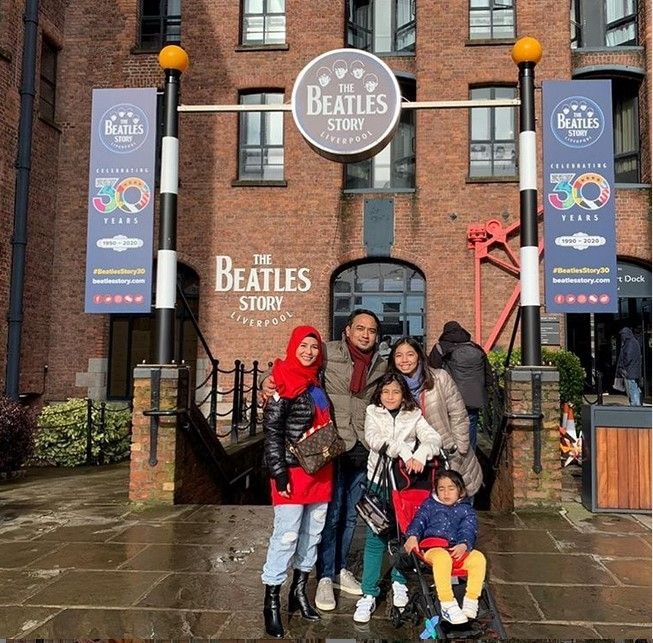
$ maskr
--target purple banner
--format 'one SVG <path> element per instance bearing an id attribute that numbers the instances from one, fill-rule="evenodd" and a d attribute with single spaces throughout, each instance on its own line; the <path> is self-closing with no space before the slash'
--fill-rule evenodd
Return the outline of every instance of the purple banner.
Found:
<path id="1" fill-rule="evenodd" d="M 152 283 L 152 247 L 154 204 L 156 127 L 156 89 L 93 89 L 88 205 L 85 313 L 139 313 L 150 312 Z"/>
<path id="2" fill-rule="evenodd" d="M 543 115 L 544 256 L 546 307 L 547 312 L 618 312 L 615 222 L 615 197 L 611 82 L 607 80 L 586 81 L 546 81 L 542 83 Z"/>

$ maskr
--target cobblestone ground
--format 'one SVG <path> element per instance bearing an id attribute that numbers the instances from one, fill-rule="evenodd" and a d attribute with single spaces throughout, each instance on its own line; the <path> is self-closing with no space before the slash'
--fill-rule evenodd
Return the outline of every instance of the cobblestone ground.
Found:
<path id="1" fill-rule="evenodd" d="M 264 635 L 261 616 L 262 590 L 259 577 L 271 524 L 271 508 L 254 506 L 197 506 L 147 507 L 130 505 L 127 499 L 128 466 L 123 465 L 91 469 L 31 471 L 18 481 L 0 482 L 0 638 L 258 638 Z M 480 547 L 490 561 L 489 581 L 510 638 L 651 638 L 651 517 L 589 513 L 578 503 L 576 478 L 566 471 L 565 508 L 562 513 L 481 513 Z M 359 627 L 351 619 L 356 598 L 342 595 L 336 610 L 314 625 L 293 616 L 287 628 L 289 638 L 417 639 L 419 632 L 413 628 L 393 629 L 383 601 L 368 626 Z M 354 571 L 360 575 L 363 529 L 356 533 Z"/>

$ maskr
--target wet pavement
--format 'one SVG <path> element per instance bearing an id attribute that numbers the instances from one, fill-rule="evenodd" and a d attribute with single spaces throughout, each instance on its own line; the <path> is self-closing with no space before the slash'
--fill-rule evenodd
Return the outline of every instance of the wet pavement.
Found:
<path id="1" fill-rule="evenodd" d="M 271 524 L 270 506 L 134 506 L 127 499 L 128 465 L 95 468 L 29 471 L 22 479 L 0 482 L 0 638 L 212 638 L 231 639 L 263 637 L 261 571 Z M 572 483 L 567 490 L 563 512 L 480 513 L 481 531 L 479 546 L 489 558 L 489 582 L 509 638 L 552 639 L 651 638 L 651 516 L 592 514 L 583 509 Z M 342 595 L 337 609 L 315 624 L 293 617 L 287 627 L 287 638 L 417 639 L 420 631 L 409 625 L 394 630 L 383 600 L 368 626 L 358 626 L 351 621 L 356 598 Z M 356 534 L 354 571 L 360 575 L 363 529 Z"/>

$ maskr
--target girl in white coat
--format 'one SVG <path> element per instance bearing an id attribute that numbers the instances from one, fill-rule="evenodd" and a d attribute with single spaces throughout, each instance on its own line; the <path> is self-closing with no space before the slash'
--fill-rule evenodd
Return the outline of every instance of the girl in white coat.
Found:
<path id="1" fill-rule="evenodd" d="M 365 439 L 370 449 L 368 460 L 368 480 L 372 478 L 381 450 L 386 446 L 386 454 L 391 458 L 401 458 L 408 472 L 422 472 L 426 462 L 438 452 L 442 444 L 441 437 L 424 419 L 401 374 L 393 373 L 382 376 L 366 410 Z M 366 540 L 363 558 L 362 597 L 357 603 L 353 621 L 361 623 L 368 623 L 376 607 L 376 599 L 380 593 L 379 583 L 384 555 L 387 550 L 387 538 L 377 535 L 368 527 L 366 531 Z M 401 608 L 407 606 L 408 596 L 405 577 L 398 569 L 392 569 L 393 606 Z"/>

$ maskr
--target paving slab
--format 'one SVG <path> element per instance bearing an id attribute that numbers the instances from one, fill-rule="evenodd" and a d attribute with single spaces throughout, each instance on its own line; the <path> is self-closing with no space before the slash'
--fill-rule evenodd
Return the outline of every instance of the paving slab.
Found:
<path id="1" fill-rule="evenodd" d="M 604 566 L 617 577 L 619 581 L 625 585 L 632 585 L 646 587 L 650 587 L 651 583 L 652 573 L 651 560 L 642 559 L 632 560 L 613 560 L 601 559 L 600 563 Z"/>
<path id="2" fill-rule="evenodd" d="M 560 554 L 535 553 L 510 553 L 493 553 L 490 560 L 491 578 L 495 581 L 535 584 L 588 585 L 614 585 L 614 579 L 603 566 L 589 555 L 580 555 L 566 558 L 565 564 L 560 564 L 561 558 Z"/>
<path id="3" fill-rule="evenodd" d="M 651 558 L 651 550 L 641 538 L 636 535 L 626 535 L 602 533 L 585 533 L 550 530 L 550 534 L 556 542 L 560 551 L 566 553 L 592 553 L 601 556 L 610 556 L 634 558 L 634 557 Z"/>
<path id="4" fill-rule="evenodd" d="M 110 534 L 111 542 L 140 543 L 152 544 L 157 543 L 204 544 L 218 544 L 233 536 L 234 531 L 227 526 L 205 523 L 177 522 L 165 522 L 158 524 L 151 524 L 145 523 L 137 524 Z"/>
<path id="5" fill-rule="evenodd" d="M 557 512 L 547 511 L 517 511 L 516 515 L 524 524 L 528 528 L 544 530 L 554 529 L 561 530 L 561 529 L 574 530 L 574 525 L 564 516 Z"/>
<path id="6" fill-rule="evenodd" d="M 529 588 L 546 620 L 569 621 L 583 621 L 608 624 L 627 623 L 644 626 L 651 623 L 651 588 L 627 587 L 605 587 L 587 586 L 573 594 L 560 587 L 530 585 Z"/>
<path id="7" fill-rule="evenodd" d="M 544 641 L 557 640 L 567 641 L 577 639 L 594 640 L 602 638 L 596 630 L 590 624 L 564 624 L 545 622 L 521 622 L 519 623 L 506 623 L 505 627 L 507 635 L 511 639 L 534 641 L 540 640 Z"/>
<path id="8" fill-rule="evenodd" d="M 56 551 L 46 554 L 30 564 L 29 567 L 37 569 L 96 569 L 113 570 L 135 556 L 147 546 L 143 544 L 123 543 L 103 543 L 69 543 L 59 547 Z"/>
<path id="9" fill-rule="evenodd" d="M 30 630 L 29 639 L 130 639 L 134 638 L 147 639 L 168 639 L 215 638 L 231 614 L 224 612 L 213 612 L 162 610 L 123 609 L 64 609 L 44 623 Z"/>
<path id="10" fill-rule="evenodd" d="M 519 620 L 528 620 L 537 621 L 541 620 L 541 613 L 538 609 L 535 601 L 529 591 L 526 585 L 521 585 L 513 584 L 509 585 L 497 583 L 492 583 L 492 592 L 500 615 L 504 622 Z"/>
<path id="11" fill-rule="evenodd" d="M 5 607 L 0 605 L 0 636 L 10 639 L 22 639 L 32 630 L 37 626 L 47 620 L 58 612 L 59 608 L 41 608 L 18 606 Z"/>
<path id="12" fill-rule="evenodd" d="M 29 542 L 19 542 L 0 542 L 0 568 L 20 568 L 58 549 L 62 545 L 55 543 Z"/>
<path id="13" fill-rule="evenodd" d="M 495 552 L 558 552 L 556 544 L 552 537 L 545 531 L 530 529 L 522 529 L 518 530 L 508 529 L 485 530 L 480 527 L 477 548 L 487 554 Z"/>
<path id="14" fill-rule="evenodd" d="M 0 571 L 0 605 L 20 605 L 24 600 L 38 592 L 55 580 L 62 574 L 67 573 L 57 570 L 53 571 L 33 570 L 26 571 L 22 570 L 9 570 L 5 571 Z"/>
<path id="15" fill-rule="evenodd" d="M 25 600 L 25 604 L 48 606 L 120 606 L 127 607 L 133 604 L 156 584 L 166 574 L 158 572 L 106 571 L 67 571 L 43 590 L 32 595 Z"/>
<path id="16" fill-rule="evenodd" d="M 98 542 L 104 542 L 115 536 L 125 530 L 125 523 L 116 521 L 110 521 L 105 523 L 95 524 L 86 524 L 70 526 L 60 526 L 53 530 L 49 531 L 36 539 L 38 541 L 51 541 L 69 543 Z"/>
<path id="17" fill-rule="evenodd" d="M 653 632 L 650 626 L 645 627 L 629 625 L 630 624 L 617 625 L 601 624 L 599 623 L 594 625 L 594 629 L 596 629 L 602 639 L 623 640 L 634 640 L 639 639 L 645 641 L 653 639 Z"/>

